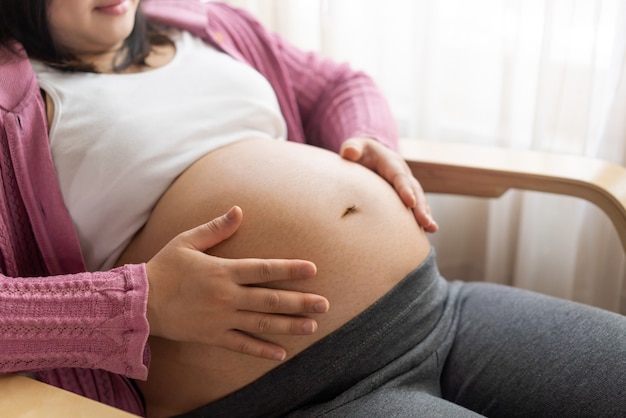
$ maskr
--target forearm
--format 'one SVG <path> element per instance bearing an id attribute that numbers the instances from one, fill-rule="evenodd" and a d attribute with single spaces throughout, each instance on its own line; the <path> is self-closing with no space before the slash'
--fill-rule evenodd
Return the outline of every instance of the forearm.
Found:
<path id="1" fill-rule="evenodd" d="M 377 140 L 395 150 L 397 149 L 397 132 L 395 122 L 386 102 L 372 80 L 362 73 L 353 73 L 336 80 L 331 91 L 323 94 L 305 122 L 305 126 L 308 142 L 337 152 L 344 141 L 349 138 L 360 137 L 369 137 Z"/>
<path id="2" fill-rule="evenodd" d="M 8 278 L 0 275 L 0 372 L 28 371 L 52 368 L 73 367 L 101 369 L 135 378 L 145 378 L 147 374 L 144 353 L 149 329 L 145 317 L 147 298 L 147 280 L 144 265 L 133 265 L 105 272 L 38 278 Z"/>
<path id="3" fill-rule="evenodd" d="M 346 64 L 341 64 L 324 59 L 317 54 L 303 52 L 285 43 L 281 48 L 287 59 L 288 67 L 294 81 L 294 88 L 307 140 L 311 144 L 337 151 L 346 139 L 354 137 L 369 137 L 377 140 L 393 149 L 397 149 L 397 128 L 388 103 L 382 92 L 371 77 L 360 71 L 355 71 Z"/>

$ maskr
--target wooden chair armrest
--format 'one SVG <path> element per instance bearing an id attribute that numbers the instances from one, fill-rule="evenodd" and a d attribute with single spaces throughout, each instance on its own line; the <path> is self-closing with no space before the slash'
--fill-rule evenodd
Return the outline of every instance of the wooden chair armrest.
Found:
<path id="1" fill-rule="evenodd" d="M 9 375 L 0 375 L 0 415 L 8 417 L 32 417 L 61 418 L 73 417 L 78 418 L 82 417 L 87 418 L 131 418 L 136 416 L 126 412 L 35 380 L 24 376 L 8 374 Z"/>
<path id="2" fill-rule="evenodd" d="M 592 202 L 605 212 L 618 232 L 624 251 L 626 251 L 626 168 L 606 161 L 591 158 L 543 152 L 513 150 L 501 148 L 470 145 L 401 139 L 400 144 L 400 152 L 426 192 L 457 194 L 484 197 L 498 197 L 510 189 L 517 189 L 538 191 L 573 196 Z"/>

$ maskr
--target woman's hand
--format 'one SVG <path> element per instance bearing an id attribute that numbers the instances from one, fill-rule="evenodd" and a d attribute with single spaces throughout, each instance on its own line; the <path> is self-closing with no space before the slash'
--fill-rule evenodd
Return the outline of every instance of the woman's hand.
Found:
<path id="1" fill-rule="evenodd" d="M 376 172 L 393 186 L 404 203 L 413 210 L 417 222 L 425 231 L 433 233 L 438 230 L 438 226 L 432 217 L 431 211 L 426 199 L 423 189 L 404 160 L 400 155 L 374 139 L 362 137 L 364 138 L 350 138 L 343 143 L 339 153 L 343 158 L 360 164 Z"/>
<path id="2" fill-rule="evenodd" d="M 323 297 L 318 295 L 248 286 L 273 281 L 312 278 L 316 273 L 316 266 L 311 262 L 300 260 L 226 259 L 207 255 L 204 251 L 231 237 L 240 226 L 243 216 L 240 207 L 233 207 L 228 213 L 207 223 L 179 235 L 167 244 L 146 266 L 149 282 L 148 308 L 147 315 L 152 335 L 174 340 L 207 344 L 267 359 L 282 360 L 286 355 L 285 350 L 281 347 L 254 337 L 249 334 L 312 334 L 318 328 L 314 319 L 296 316 L 307 313 L 325 313 L 329 308 L 329 302 Z"/>

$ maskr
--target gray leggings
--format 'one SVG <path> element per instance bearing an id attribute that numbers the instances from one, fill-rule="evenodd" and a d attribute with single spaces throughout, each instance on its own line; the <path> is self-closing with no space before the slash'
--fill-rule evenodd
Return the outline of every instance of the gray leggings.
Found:
<path id="1" fill-rule="evenodd" d="M 434 253 L 427 260 L 380 300 L 340 329 L 248 386 L 220 400 L 184 415 L 188 417 L 319 417 L 497 417 L 626 417 L 626 317 L 583 305 L 504 286 L 481 283 L 446 282 L 438 273 Z"/>

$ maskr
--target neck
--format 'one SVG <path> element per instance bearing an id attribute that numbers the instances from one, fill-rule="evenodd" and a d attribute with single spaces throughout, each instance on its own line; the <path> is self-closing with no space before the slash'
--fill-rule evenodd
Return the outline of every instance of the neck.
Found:
<path id="1" fill-rule="evenodd" d="M 114 71 L 115 64 L 123 57 L 115 51 L 88 55 L 83 54 L 79 56 L 81 60 L 92 65 L 97 72 L 106 74 L 121 73 L 134 73 L 148 71 L 165 65 L 171 61 L 175 54 L 176 50 L 173 44 L 153 46 L 151 51 L 146 58 L 146 65 L 138 65 L 134 64 L 121 71 Z"/>
<path id="2" fill-rule="evenodd" d="M 79 57 L 82 61 L 92 65 L 97 72 L 102 73 L 115 73 L 114 69 L 116 60 L 120 60 L 116 52 L 109 52 L 96 55 L 83 55 Z"/>

